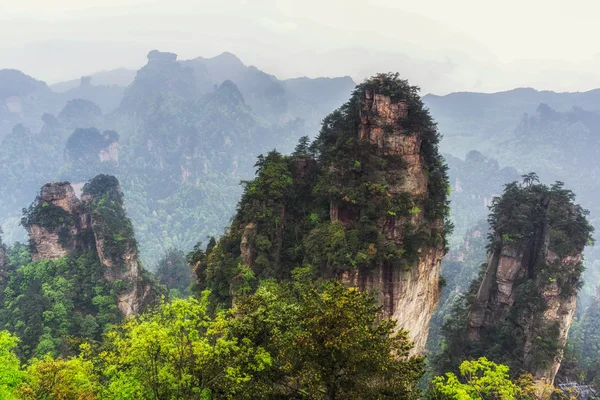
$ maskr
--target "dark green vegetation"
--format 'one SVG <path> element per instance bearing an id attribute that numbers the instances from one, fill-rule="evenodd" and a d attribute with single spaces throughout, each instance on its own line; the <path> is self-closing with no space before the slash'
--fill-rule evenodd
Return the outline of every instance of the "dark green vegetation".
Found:
<path id="1" fill-rule="evenodd" d="M 486 220 L 481 220 L 465 233 L 461 244 L 450 250 L 442 262 L 441 273 L 443 285 L 442 294 L 438 305 L 432 317 L 427 346 L 427 355 L 432 356 L 438 354 L 443 347 L 444 340 L 441 331 L 443 326 L 454 318 L 452 311 L 457 302 L 463 301 L 463 297 L 469 290 L 470 284 L 478 275 L 486 259 L 486 246 L 488 241 L 489 225 Z"/>
<path id="2" fill-rule="evenodd" d="M 566 346 L 564 360 L 557 378 L 560 381 L 572 381 L 589 383 L 595 388 L 600 387 L 600 302 L 595 298 L 578 320 L 571 328 L 568 345 Z"/>
<path id="3" fill-rule="evenodd" d="M 24 232 L 18 228 L 20 209 L 31 200 L 40 186 L 48 181 L 67 180 L 78 185 L 101 173 L 115 175 L 121 182 L 127 200 L 128 212 L 136 229 L 143 261 L 154 267 L 169 248 L 191 250 L 197 239 L 220 234 L 229 221 L 241 192 L 239 180 L 251 178 L 256 155 L 276 147 L 284 151 L 291 151 L 296 140 L 304 134 L 316 132 L 321 119 L 346 99 L 354 85 L 351 78 L 280 80 L 253 67 L 247 67 L 233 55 L 227 54 L 211 59 L 197 59 L 178 62 L 174 54 L 153 51 L 149 55 L 148 64 L 139 71 L 136 78 L 127 89 L 119 86 L 95 86 L 88 78 L 82 78 L 79 87 L 55 94 L 44 84 L 15 71 L 1 71 L 0 85 L 10 85 L 0 92 L 0 109 L 2 113 L 0 132 L 0 187 L 4 190 L 0 200 L 0 221 L 8 243 L 24 240 Z"/>
<path id="4" fill-rule="evenodd" d="M 416 399 L 420 395 L 416 385 L 423 372 L 423 358 L 407 356 L 411 346 L 404 331 L 394 336 L 392 322 L 378 320 L 378 309 L 367 295 L 334 282 L 308 283 L 302 281 L 303 272 L 298 271 L 298 279 L 281 286 L 271 281 L 262 283 L 255 294 L 241 297 L 235 313 L 224 311 L 212 315 L 208 310 L 207 292 L 198 299 L 176 300 L 108 332 L 102 344 L 83 344 L 77 356 L 66 358 L 45 357 L 33 360 L 22 368 L 12 351 L 17 341 L 6 332 L 0 333 L 0 355 L 2 376 L 0 386 L 5 399 L 40 399 L 44 398 L 103 399 L 361 399 L 369 398 Z"/>
<path id="5" fill-rule="evenodd" d="M 125 214 L 123 197 L 116 177 L 101 174 L 82 187 L 81 202 L 62 194 L 70 189 L 66 183 L 46 185 L 36 202 L 25 213 L 22 224 L 32 232 L 58 233 L 70 253 L 62 258 L 32 262 L 26 246 L 14 245 L 9 253 L 9 275 L 5 285 L 1 323 L 21 340 L 3 331 L 0 337 L 0 356 L 5 358 L 7 380 L 0 382 L 5 398 L 152 399 L 211 399 L 215 398 L 312 399 L 419 398 L 418 382 L 424 371 L 424 358 L 408 354 L 412 347 L 406 331 L 397 331 L 395 322 L 386 318 L 372 296 L 334 280 L 343 271 L 357 269 L 368 272 L 383 265 L 408 269 L 414 265 L 420 246 L 445 247 L 448 187 L 445 164 L 437 151 L 438 133 L 429 115 L 423 110 L 416 89 L 394 75 L 380 75 L 358 86 L 349 102 L 327 119 L 319 136 L 313 143 L 303 136 L 291 157 L 274 151 L 258 158 L 256 179 L 244 183 L 244 192 L 230 231 L 218 243 L 212 238 L 204 251 L 199 244 L 188 257 L 200 279 L 188 300 L 174 298 L 185 294 L 190 275 L 180 251 L 169 251 L 157 269 L 157 278 L 167 285 L 173 298 L 145 314 L 121 322 L 117 309 L 123 290 L 130 290 L 131 283 L 120 279 L 137 249 L 132 226 Z M 402 187 L 406 165 L 401 155 L 390 155 L 360 136 L 360 113 L 366 93 L 385 93 L 395 102 L 408 102 L 408 115 L 396 122 L 420 140 L 419 163 L 412 166 L 425 169 L 426 194 L 415 195 Z M 385 238 L 381 227 L 392 222 L 403 224 L 403 243 Z M 225 82 L 219 89 L 228 102 L 244 107 L 233 83 Z M 76 155 L 81 135 L 103 136 L 97 130 L 77 133 L 72 148 Z M 187 73 L 175 70 L 169 79 L 178 80 Z M 170 156 L 166 141 L 157 155 Z M 143 102 L 132 105 L 140 112 L 148 105 Z M 151 107 L 160 107 L 163 101 L 159 97 Z M 157 288 L 160 283 L 141 277 Z M 423 224 L 408 222 L 418 216 Z M 331 219 L 332 208 L 338 211 L 337 217 Z M 161 127 L 154 123 L 146 133 Z M 234 293 L 235 307 L 229 308 Z"/>
<path id="6" fill-rule="evenodd" d="M 59 245 L 68 251 L 61 258 L 59 253 L 52 259 L 32 259 L 30 252 L 38 254 L 33 241 L 29 248 L 18 243 L 7 249 L 6 265 L 0 281 L 0 327 L 11 331 L 21 338 L 16 352 L 21 359 L 51 355 L 70 355 L 78 352 L 78 346 L 83 341 L 99 341 L 105 333 L 122 320 L 122 314 L 118 307 L 119 296 L 131 290 L 133 285 L 152 285 L 141 306 L 153 305 L 164 291 L 143 269 L 137 281 L 126 280 L 121 276 L 130 265 L 125 265 L 125 259 L 130 258 L 137 263 L 137 243 L 133 235 L 133 228 L 125 213 L 122 194 L 117 179 L 111 176 L 101 175 L 94 178 L 83 187 L 82 198 L 87 199 L 82 203 L 72 204 L 75 209 L 68 211 L 40 197 L 24 212 L 22 223 L 26 228 L 58 233 Z M 64 183 L 53 186 L 59 188 L 69 184 Z M 90 220 L 85 224 L 88 214 Z M 42 236 L 41 240 L 50 241 Z"/>
<path id="7" fill-rule="evenodd" d="M 522 173 L 535 170 L 544 181 L 562 181 L 577 193 L 582 206 L 590 210 L 590 222 L 598 229 L 597 216 L 599 211 L 596 200 L 600 194 L 597 189 L 597 162 L 600 101 L 598 90 L 580 93 L 558 93 L 528 89 L 518 89 L 510 91 L 492 94 L 468 93 L 457 93 L 446 96 L 425 96 L 424 101 L 429 106 L 445 137 L 441 144 L 443 151 L 460 157 L 473 148 L 498 160 L 501 166 L 514 166 Z M 584 285 L 579 295 L 575 320 L 569 334 L 570 338 L 567 350 L 579 347 L 577 342 L 581 341 L 581 327 L 587 309 L 594 301 L 600 279 L 600 259 L 597 247 L 587 247 L 585 254 L 583 279 Z M 564 362 L 558 377 L 562 381 L 568 378 L 582 382 L 591 382 L 594 378 L 586 377 L 589 370 L 589 358 L 568 355 L 570 360 Z M 483 208 L 466 207 L 456 202 L 454 191 L 452 197 L 453 207 L 452 211 L 457 234 L 466 229 L 461 227 L 460 220 L 467 221 L 474 212 L 486 212 Z M 451 183 L 455 167 L 452 157 L 447 157 L 450 169 Z M 453 249 L 460 244 L 460 236 L 449 238 Z M 587 333 L 588 342 L 592 343 L 597 335 Z M 481 258 L 485 257 L 482 251 Z"/>
<path id="8" fill-rule="evenodd" d="M 555 357 L 559 355 L 562 347 L 559 337 L 560 320 L 550 320 L 544 315 L 553 296 L 564 302 L 576 295 L 582 284 L 583 264 L 577 258 L 591 239 L 592 228 L 587 219 L 588 212 L 574 203 L 574 194 L 558 182 L 550 187 L 539 183 L 535 174 L 524 175 L 523 183 L 514 182 L 507 185 L 502 196 L 493 200 L 489 219 L 490 231 L 488 238 L 489 264 L 484 264 L 478 278 L 472 282 L 470 290 L 464 298 L 457 300 L 451 315 L 442 328 L 444 339 L 441 354 L 436 357 L 435 366 L 438 371 L 455 370 L 463 359 L 484 356 L 509 366 L 514 374 L 539 371 L 550 367 Z M 517 275 L 512 288 L 514 302 L 503 306 L 498 303 L 502 297 L 499 287 L 486 282 L 491 279 L 496 279 L 499 269 L 489 270 L 504 257 L 516 257 L 516 254 L 523 254 L 516 267 L 522 269 L 523 273 Z M 486 301 L 483 320 L 477 328 L 478 339 L 465 340 L 468 332 L 470 337 L 481 302 L 482 292 L 490 292 Z M 557 287 L 555 295 L 549 295 L 553 287 Z M 523 355 L 525 346 L 533 346 L 527 349 L 527 356 Z M 534 344 L 530 342 L 532 335 L 535 339 Z"/>
<path id="9" fill-rule="evenodd" d="M 209 245 L 205 251 L 199 247 L 191 257 L 201 290 L 210 289 L 212 296 L 225 305 L 229 304 L 232 293 L 252 289 L 256 279 L 288 279 L 294 267 L 309 266 L 315 275 L 321 277 L 335 277 L 346 271 L 358 270 L 368 274 L 382 266 L 410 269 L 419 258 L 419 250 L 424 244 L 443 247 L 449 226 L 444 224 L 448 211 L 446 166 L 437 151 L 439 136 L 431 119 L 420 103 L 416 88 L 410 86 L 395 74 L 377 76 L 357 86 L 349 102 L 326 118 L 319 136 L 310 146 L 307 138 L 301 139 L 292 155 L 286 157 L 275 151 L 258 158 L 256 179 L 244 183 L 245 190 L 230 229 L 217 245 Z M 427 173 L 427 195 L 414 195 L 407 191 L 392 191 L 392 187 L 401 187 L 406 164 L 402 156 L 383 152 L 374 144 L 360 137 L 361 122 L 359 116 L 367 91 L 388 95 L 395 101 L 407 101 L 409 115 L 398 123 L 420 136 L 422 141 L 421 152 Z M 402 244 L 385 237 L 384 227 L 402 223 L 404 235 Z M 410 217 L 421 213 L 425 222 L 419 225 L 410 223 Z M 254 272 L 250 280 L 248 269 Z"/>
<path id="10" fill-rule="evenodd" d="M 379 175 L 380 168 L 396 165 L 386 156 L 369 154 L 369 148 L 334 132 L 354 126 L 357 115 L 342 110 L 327 119 L 330 142 L 303 140 L 292 157 L 285 157 L 299 136 L 315 133 L 322 117 L 340 105 L 354 85 L 349 78 L 279 80 L 253 67 L 247 67 L 231 54 L 177 62 L 174 55 L 153 52 L 135 80 L 135 71 L 118 71 L 117 78 L 99 75 L 69 83 L 54 93 L 44 84 L 17 71 L 0 70 L 0 220 L 8 245 L 25 238 L 19 227 L 21 207 L 29 203 L 43 182 L 69 179 L 79 191 L 85 181 L 101 172 L 120 178 L 144 259 L 174 296 L 186 295 L 190 274 L 178 249 L 190 250 L 197 240 L 221 235 L 243 190 L 238 184 L 241 179 L 251 179 L 257 154 L 266 154 L 259 162 L 260 175 L 245 184 L 246 192 L 230 233 L 216 245 L 214 239 L 190 255 L 202 282 L 200 287 L 212 287 L 214 296 L 227 305 L 232 292 L 245 293 L 255 290 L 263 277 L 290 278 L 292 268 L 310 264 L 315 275 L 332 276 L 351 269 L 371 271 L 382 265 L 399 265 L 409 268 L 420 243 L 439 240 L 439 235 L 424 229 L 410 233 L 406 244 L 400 247 L 382 240 L 380 218 L 432 215 L 444 213 L 440 196 L 427 204 L 399 197 L 392 200 L 384 194 L 394 183 L 402 185 L 402 178 Z M 458 93 L 446 96 L 426 96 L 424 100 L 446 137 L 441 142 L 449 167 L 454 235 L 447 238 L 450 253 L 441 266 L 444 286 L 440 305 L 432 320 L 429 349 L 432 354 L 443 342 L 438 333 L 442 323 L 456 318 L 449 312 L 466 291 L 485 259 L 485 219 L 492 196 L 501 193 L 503 184 L 517 179 L 516 167 L 522 172 L 537 170 L 544 181 L 560 180 L 577 192 L 583 205 L 597 215 L 597 174 L 599 92 L 571 93 L 538 92 L 530 88 L 494 94 Z M 598 255 L 587 249 L 585 279 L 559 379 L 593 382 L 600 343 L 593 305 L 600 274 Z M 57 230 L 74 222 L 50 206 L 40 214 L 33 210 L 29 217 Z M 131 225 L 104 234 L 117 251 L 132 246 L 126 239 Z M 9 267 L 28 264 L 26 248 L 18 245 L 18 251 L 9 250 Z M 77 270 L 76 262 L 66 269 L 62 264 L 45 268 L 56 277 Z M 253 270 L 246 267 L 240 246 L 246 237 L 248 254 Z M 329 223 L 332 202 L 341 222 Z M 404 126 L 427 122 L 412 114 Z M 342 167 L 333 170 L 325 167 L 327 160 Z M 112 209 L 107 207 L 103 215 L 110 220 Z M 446 190 L 432 187 L 433 192 L 441 195 Z M 267 154 L 274 146 L 282 153 Z M 123 202 L 114 198 L 102 205 Z M 48 325 L 52 336 L 59 330 Z M 78 336 L 79 328 L 68 328 Z"/>
<path id="11" fill-rule="evenodd" d="M 174 298 L 187 297 L 189 288 L 192 283 L 192 272 L 189 265 L 188 265 L 186 256 L 183 251 L 175 249 L 170 249 L 159 262 L 155 272 L 155 276 L 159 283 L 165 285 L 169 292 L 169 297 Z"/>

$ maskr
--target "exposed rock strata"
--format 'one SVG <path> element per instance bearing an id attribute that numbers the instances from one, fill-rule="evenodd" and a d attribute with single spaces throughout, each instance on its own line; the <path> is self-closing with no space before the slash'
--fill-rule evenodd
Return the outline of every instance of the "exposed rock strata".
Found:
<path id="1" fill-rule="evenodd" d="M 445 253 L 445 246 L 441 243 L 430 245 L 424 244 L 418 249 L 419 255 L 417 262 L 405 269 L 388 265 L 380 266 L 373 272 L 352 271 L 343 275 L 344 282 L 374 293 L 382 306 L 386 315 L 396 320 L 398 329 L 406 329 L 415 345 L 413 352 L 420 353 L 424 351 L 429 329 L 430 319 L 440 299 L 439 276 L 441 261 Z M 418 131 L 404 128 L 402 123 L 408 116 L 409 111 L 406 99 L 393 101 L 390 96 L 379 93 L 373 89 L 366 89 L 361 102 L 359 134 L 361 138 L 375 144 L 381 154 L 401 157 L 405 165 L 401 169 L 384 171 L 388 176 L 398 178 L 395 183 L 389 185 L 388 191 L 390 196 L 408 194 L 416 204 L 421 205 L 428 195 L 428 177 L 421 147 L 422 139 Z M 401 249 L 407 234 L 406 230 L 408 225 L 412 232 L 439 230 L 443 232 L 444 220 L 426 221 L 422 210 L 408 217 L 386 218 L 378 222 L 380 229 L 385 235 L 386 240 L 396 243 Z M 330 215 L 332 220 L 344 220 L 356 217 L 352 211 L 332 204 Z"/>
<path id="2" fill-rule="evenodd" d="M 503 240 L 497 233 L 494 242 L 501 245 L 493 247 L 489 254 L 486 268 L 474 301 L 469 310 L 467 333 L 470 341 L 481 342 L 487 349 L 489 345 L 487 336 L 505 321 L 516 318 L 515 322 L 522 331 L 524 336 L 519 347 L 512 350 L 514 355 L 521 358 L 520 363 L 526 371 L 531 372 L 536 382 L 541 385 L 552 385 L 561 363 L 562 352 L 561 348 L 565 345 L 576 308 L 577 294 L 577 286 L 575 281 L 570 283 L 568 292 L 564 292 L 565 286 L 559 285 L 558 279 L 545 277 L 540 265 L 562 271 L 577 271 L 582 260 L 583 247 L 570 249 L 569 255 L 560 257 L 550 249 L 550 231 L 552 227 L 545 223 L 539 223 L 532 237 L 527 240 Z M 541 313 L 533 314 L 514 311 L 527 305 L 518 297 L 526 283 L 533 283 L 538 296 L 544 303 Z M 549 364 L 536 362 L 536 351 L 540 340 L 549 340 L 549 332 L 553 332 L 554 340 L 559 348 Z M 541 207 L 548 207 L 548 199 L 541 201 Z M 546 331 L 550 326 L 552 331 Z"/>
<path id="3" fill-rule="evenodd" d="M 117 297 L 119 309 L 125 317 L 136 314 L 146 295 L 152 287 L 141 279 L 141 269 L 138 259 L 137 243 L 133 237 L 120 239 L 124 244 L 119 254 L 108 256 L 107 244 L 109 240 L 115 240 L 106 236 L 105 222 L 98 213 L 93 212 L 95 202 L 99 200 L 103 193 L 96 193 L 92 194 L 84 192 L 79 201 L 72 186 L 68 183 L 62 183 L 50 183 L 43 186 L 33 209 L 38 211 L 34 220 L 25 221 L 25 225 L 30 237 L 30 242 L 33 260 L 56 259 L 70 255 L 77 251 L 92 250 L 97 254 L 101 263 L 105 268 L 104 276 L 107 281 L 113 282 L 118 280 L 129 283 L 128 288 L 120 292 Z M 58 218 L 60 222 L 49 221 L 39 216 L 46 212 L 50 213 L 47 218 Z M 111 188 L 120 194 L 120 187 Z"/>

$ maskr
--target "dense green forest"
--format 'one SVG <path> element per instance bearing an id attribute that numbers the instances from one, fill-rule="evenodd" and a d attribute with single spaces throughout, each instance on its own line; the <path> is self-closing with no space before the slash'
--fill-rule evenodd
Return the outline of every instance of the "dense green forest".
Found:
<path id="1" fill-rule="evenodd" d="M 513 232 L 503 224 L 502 242 L 520 241 L 530 222 L 544 220 L 527 205 L 545 195 L 564 205 L 574 200 L 565 187 L 575 190 L 583 207 L 592 211 L 580 234 L 566 225 L 554 229 L 549 240 L 559 254 L 566 236 L 576 241 L 597 224 L 595 155 L 599 152 L 596 132 L 600 126 L 596 92 L 558 93 L 521 89 L 495 94 L 460 93 L 420 98 L 417 89 L 390 73 L 355 87 L 350 78 L 280 79 L 244 64 L 232 54 L 178 61 L 176 54 L 151 51 L 146 65 L 136 73 L 103 77 L 104 85 L 94 85 L 89 77 L 52 88 L 15 70 L 0 70 L 0 227 L 1 325 L 8 379 L 0 384 L 6 398 L 294 398 L 536 398 L 534 369 L 520 358 L 523 313 L 543 313 L 546 306 L 534 288 L 543 279 L 564 283 L 563 293 L 579 294 L 566 344 L 560 346 L 551 327 L 541 333 L 541 353 L 531 356 L 546 365 L 553 357 L 562 361 L 555 383 L 580 382 L 596 388 L 600 341 L 597 292 L 600 276 L 600 258 L 592 246 L 575 268 L 534 265 L 535 284 L 520 281 L 516 303 L 529 303 L 525 309 L 512 310 L 505 324 L 485 333 L 492 350 L 464 340 L 464 324 L 482 278 L 482 265 L 498 242 L 493 233 L 505 214 L 516 227 Z M 32 207 L 21 213 L 42 185 L 51 181 L 70 181 L 78 197 L 90 190 L 86 182 L 100 173 L 117 176 L 124 196 L 108 197 L 94 213 L 98 220 L 128 221 L 115 230 L 97 224 L 98 235 L 118 243 L 107 256 L 117 262 L 126 249 L 139 246 L 140 259 L 154 274 L 143 270 L 144 279 L 156 288 L 155 302 L 164 295 L 163 304 L 130 322 L 118 312 L 119 296 L 131 286 L 106 279 L 103 260 L 86 246 L 60 259 L 36 259 L 23 230 L 38 217 L 49 215 L 46 227 L 64 233 L 70 217 Z M 431 279 L 437 308 L 431 317 L 425 360 L 410 350 L 413 336 L 386 323 L 399 300 L 397 286 L 387 289 L 372 282 L 392 281 L 395 268 L 411 275 L 433 248 L 444 255 L 439 279 Z M 392 98 L 391 106 L 409 109 L 396 128 L 387 122 L 361 139 L 365 111 L 360 95 L 372 89 Z M 411 144 L 385 142 L 398 131 L 417 139 L 426 177 L 426 194 L 402 193 L 421 179 L 407 160 L 376 149 L 388 146 L 406 157 Z M 340 316 L 340 325 L 317 333 L 323 307 Z M 561 181 L 565 185 L 509 184 L 534 169 L 544 182 Z M 357 347 L 342 343 L 344 324 L 362 326 L 367 332 L 353 332 Z M 141 361 L 157 348 L 155 376 L 148 376 Z M 371 125 L 388 117 L 375 98 Z M 364 296 L 335 283 L 338 278 L 368 291 Z M 343 376 L 328 376 L 323 365 L 345 371 Z M 59 376 L 64 386 L 45 386 L 50 376 Z M 333 354 L 346 354 L 341 364 L 331 365 Z M 175 326 L 185 326 L 185 336 L 174 338 Z M 344 300 L 337 304 L 326 303 L 335 294 Z M 333 347 L 318 347 L 329 336 Z M 364 310 L 362 317 L 351 312 L 352 306 Z M 120 207 L 104 208 L 106 200 Z M 409 356 L 396 361 L 390 354 Z M 398 385 L 388 382 L 393 373 Z"/>
<path id="2" fill-rule="evenodd" d="M 10 113 L 10 127 L 0 133 L 0 184 L 5 194 L 0 199 L 0 224 L 4 229 L 6 242 L 24 241 L 25 235 L 18 225 L 20 209 L 28 203 L 40 186 L 49 181 L 66 180 L 79 185 L 100 173 L 114 174 L 121 182 L 141 249 L 142 259 L 149 267 L 156 268 L 161 256 L 171 248 L 190 251 L 198 238 L 221 234 L 227 224 L 241 193 L 240 180 L 252 177 L 254 160 L 260 154 L 276 147 L 282 151 L 291 151 L 297 139 L 305 134 L 316 132 L 321 119 L 346 99 L 355 84 L 349 78 L 280 80 L 253 67 L 248 67 L 230 53 L 213 58 L 176 61 L 176 54 L 153 51 L 148 56 L 148 64 L 139 70 L 130 87 L 96 86 L 83 77 L 79 87 L 55 94 L 44 83 L 17 72 L 3 71 L 0 99 L 9 98 L 21 103 L 20 113 Z M 25 108 L 27 100 L 37 107 L 29 111 Z"/>
<path id="3" fill-rule="evenodd" d="M 193 257 L 200 289 L 210 289 L 217 300 L 228 303 L 236 286 L 245 287 L 253 284 L 245 279 L 245 269 L 250 267 L 256 279 L 288 279 L 293 267 L 310 266 L 316 276 L 325 277 L 339 276 L 346 271 L 360 271 L 369 274 L 382 267 L 410 269 L 418 262 L 420 249 L 430 246 L 446 247 L 445 235 L 449 231 L 446 166 L 437 150 L 439 136 L 429 115 L 423 110 L 416 89 L 392 74 L 382 74 L 357 86 L 349 102 L 326 118 L 319 136 L 310 145 L 307 137 L 302 138 L 291 156 L 286 157 L 275 151 L 259 158 L 257 164 L 257 178 L 244 183 L 245 191 L 238 205 L 238 211 L 228 232 L 217 245 L 198 249 Z M 412 111 L 401 123 L 415 129 L 421 135 L 423 160 L 428 175 L 426 195 L 416 195 L 403 188 L 405 161 L 401 156 L 382 152 L 375 145 L 360 138 L 360 113 L 364 93 L 370 90 L 391 94 L 391 98 L 406 99 Z M 404 225 L 400 243 L 384 233 L 384 226 Z M 417 215 L 422 222 L 418 224 L 410 222 Z M 332 217 L 332 209 L 336 209 L 337 217 Z"/>

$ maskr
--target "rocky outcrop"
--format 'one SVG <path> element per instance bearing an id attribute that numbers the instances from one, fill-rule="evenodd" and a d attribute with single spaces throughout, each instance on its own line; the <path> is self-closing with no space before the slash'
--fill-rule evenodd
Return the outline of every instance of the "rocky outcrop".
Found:
<path id="1" fill-rule="evenodd" d="M 113 166 L 118 166 L 119 162 L 119 135 L 114 131 L 109 130 L 101 132 L 95 128 L 77 128 L 68 138 L 64 153 L 65 161 L 84 168 L 94 164 L 107 163 Z"/>
<path id="2" fill-rule="evenodd" d="M 80 200 L 76 195 L 72 185 L 66 182 L 45 184 L 42 188 L 37 200 L 29 209 L 23 219 L 23 223 L 29 234 L 33 260 L 56 259 L 75 254 L 82 251 L 91 250 L 97 254 L 100 262 L 105 267 L 104 278 L 109 282 L 122 281 L 122 288 L 117 295 L 118 307 L 125 317 L 136 314 L 151 288 L 150 284 L 142 279 L 142 271 L 138 259 L 138 251 L 131 224 L 125 215 L 122 200 L 122 192 L 115 177 L 100 175 L 85 185 Z"/>
<path id="3" fill-rule="evenodd" d="M 475 341 L 481 340 L 481 330 L 492 329 L 507 318 L 512 308 L 516 306 L 515 302 L 519 287 L 527 280 L 536 281 L 536 287 L 545 303 L 543 311 L 538 315 L 520 319 L 526 336 L 520 354 L 524 368 L 531 372 L 537 382 L 547 385 L 552 385 L 559 368 L 562 352 L 557 353 L 550 364 L 535 365 L 535 351 L 543 327 L 554 326 L 557 334 L 554 339 L 561 348 L 565 345 L 576 308 L 577 291 L 565 296 L 556 282 L 542 284 L 539 277 L 531 274 L 530 258 L 535 250 L 530 247 L 521 247 L 508 244 L 489 254 L 484 277 L 478 290 L 475 302 L 471 308 L 468 317 L 468 338 Z M 547 264 L 560 263 L 567 269 L 574 270 L 582 260 L 582 251 L 574 255 L 559 259 L 545 247 L 541 252 Z M 544 237 L 541 241 L 548 246 L 548 238 Z"/>
<path id="4" fill-rule="evenodd" d="M 79 240 L 83 237 L 82 233 L 89 227 L 89 217 L 81 213 L 82 205 L 70 184 L 64 183 L 52 183 L 44 185 L 36 202 L 30 209 L 29 214 L 24 224 L 29 234 L 29 238 L 33 260 L 54 259 L 64 257 L 77 249 Z"/>
<path id="5" fill-rule="evenodd" d="M 114 141 L 109 143 L 107 147 L 100 149 L 98 155 L 100 162 L 110 162 L 116 165 L 120 164 L 119 163 L 119 143 L 116 141 Z"/>
<path id="6" fill-rule="evenodd" d="M 385 266 L 377 269 L 374 274 L 365 274 L 358 271 L 344 274 L 344 281 L 349 284 L 374 293 L 382 306 L 386 316 L 397 321 L 397 329 L 404 329 L 409 331 L 409 335 L 415 346 L 412 353 L 422 353 L 425 348 L 431 317 L 437 306 L 441 293 L 439 282 L 441 261 L 445 253 L 444 248 L 428 248 L 421 252 L 420 260 L 409 271 Z"/>
<path id="7" fill-rule="evenodd" d="M 255 241 L 257 233 L 257 229 L 256 224 L 252 223 L 248 223 L 244 229 L 242 237 L 240 244 L 240 250 L 242 259 L 244 264 L 252 268 L 253 263 L 255 255 L 254 246 L 255 248 Z"/>
<path id="8" fill-rule="evenodd" d="M 562 353 L 574 315 L 582 269 L 582 256 L 586 239 L 591 231 L 580 208 L 570 203 L 572 199 L 558 185 L 549 191 L 544 186 L 519 188 L 513 187 L 514 193 L 525 195 L 517 203 L 524 214 L 507 213 L 503 208 L 515 201 L 516 195 L 509 193 L 496 203 L 492 223 L 496 227 L 484 272 L 468 312 L 467 339 L 486 351 L 494 344 L 506 342 L 516 360 L 515 365 L 531 373 L 539 386 L 552 385 L 561 363 Z M 508 217 L 507 221 L 525 220 L 528 225 L 511 232 L 513 222 L 496 222 Z M 511 331 L 509 337 L 498 336 L 498 331 Z"/>
<path id="9" fill-rule="evenodd" d="M 397 320 L 397 330 L 406 329 L 415 345 L 412 353 L 423 353 L 431 317 L 440 297 L 439 273 L 441 260 L 446 251 L 446 228 L 448 183 L 445 164 L 438 151 L 439 135 L 416 90 L 395 74 L 380 74 L 358 86 L 347 103 L 325 118 L 318 138 L 311 144 L 307 138 L 301 138 L 292 155 L 286 157 L 275 151 L 258 158 L 256 179 L 245 183 L 245 191 L 230 229 L 218 244 L 219 251 L 198 251 L 194 257 L 199 289 L 217 287 L 231 289 L 214 294 L 225 306 L 234 303 L 240 275 L 232 262 L 249 267 L 258 279 L 293 280 L 295 267 L 305 266 L 319 278 L 337 279 L 373 295 L 383 307 L 384 316 Z"/>
<path id="10" fill-rule="evenodd" d="M 361 139 L 366 140 L 373 144 L 380 155 L 401 159 L 401 166 L 385 169 L 380 172 L 386 176 L 388 196 L 392 198 L 403 196 L 409 198 L 413 206 L 410 215 L 400 216 L 387 216 L 378 221 L 379 230 L 384 233 L 385 239 L 401 248 L 405 247 L 410 236 L 419 235 L 430 236 L 437 232 L 443 236 L 444 228 L 444 218 L 430 219 L 424 217 L 425 200 L 429 197 L 429 179 L 422 144 L 423 138 L 420 126 L 415 126 L 407 123 L 410 111 L 407 99 L 393 99 L 390 95 L 381 93 L 381 87 L 375 85 L 364 90 L 360 105 L 360 125 L 359 132 Z M 441 261 L 446 252 L 443 241 L 422 243 L 417 249 L 418 255 L 416 260 L 402 267 L 385 264 L 377 268 L 374 272 L 357 270 L 345 273 L 343 279 L 348 283 L 375 294 L 387 316 L 397 321 L 397 328 L 407 330 L 415 345 L 413 352 L 420 353 L 424 351 L 427 340 L 430 319 L 437 306 L 441 293 L 439 282 Z M 358 210 L 336 207 L 333 203 L 330 214 L 332 220 L 342 220 L 356 218 Z"/>

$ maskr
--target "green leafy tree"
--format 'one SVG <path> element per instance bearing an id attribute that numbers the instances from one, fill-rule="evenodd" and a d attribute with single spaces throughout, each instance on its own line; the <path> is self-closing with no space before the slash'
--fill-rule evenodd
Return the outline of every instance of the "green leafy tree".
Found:
<path id="1" fill-rule="evenodd" d="M 20 367 L 20 361 L 15 353 L 15 349 L 18 342 L 18 338 L 6 331 L 0 331 L 0 398 L 7 400 L 15 399 L 19 398 L 13 395 L 14 390 L 19 386 L 25 377 L 24 373 Z"/>
<path id="2" fill-rule="evenodd" d="M 302 136 L 299 140 L 292 154 L 293 157 L 308 157 L 311 155 L 310 146 L 310 138 L 307 136 Z"/>
<path id="3" fill-rule="evenodd" d="M 419 395 L 417 383 L 423 372 L 423 357 L 408 356 L 412 345 L 404 330 L 394 334 L 394 321 L 380 319 L 379 308 L 371 297 L 353 288 L 349 288 L 335 281 L 320 283 L 308 283 L 306 277 L 309 272 L 295 270 L 297 277 L 293 282 L 279 285 L 272 282 L 263 282 L 254 294 L 243 298 L 236 305 L 235 311 L 237 318 L 232 320 L 234 335 L 248 338 L 257 346 L 262 346 L 273 355 L 273 366 L 267 370 L 271 389 L 265 398 L 359 399 L 372 398 L 391 398 L 416 399 Z"/>
<path id="4" fill-rule="evenodd" d="M 144 315 L 138 320 L 128 321 L 120 330 L 109 332 L 105 349 L 100 356 L 105 366 L 104 373 L 108 381 L 102 398 L 108 399 L 178 399 L 242 398 L 254 398 L 254 394 L 249 390 L 255 374 L 271 365 L 271 357 L 263 348 L 253 346 L 249 341 L 232 336 L 227 331 L 227 319 L 225 314 L 219 314 L 214 320 L 207 315 L 208 293 L 205 293 L 200 301 L 192 299 L 186 300 L 176 299 L 171 303 L 165 303 L 156 312 Z"/>
<path id="5" fill-rule="evenodd" d="M 39 359 L 32 360 L 26 371 L 27 377 L 25 381 L 19 388 L 17 392 L 19 399 L 28 400 L 53 400 L 57 399 L 72 400 L 93 400 L 100 399 L 100 391 L 101 387 L 94 372 L 94 365 L 81 356 L 65 359 L 60 358 L 54 359 L 49 356 Z"/>
<path id="6" fill-rule="evenodd" d="M 522 400 L 535 398 L 535 389 L 529 375 L 515 382 L 510 379 L 508 366 L 497 364 L 483 357 L 476 360 L 462 362 L 459 368 L 460 372 L 460 378 L 450 372 L 443 376 L 434 377 L 432 391 L 428 396 L 433 399 L 462 400 Z"/>

